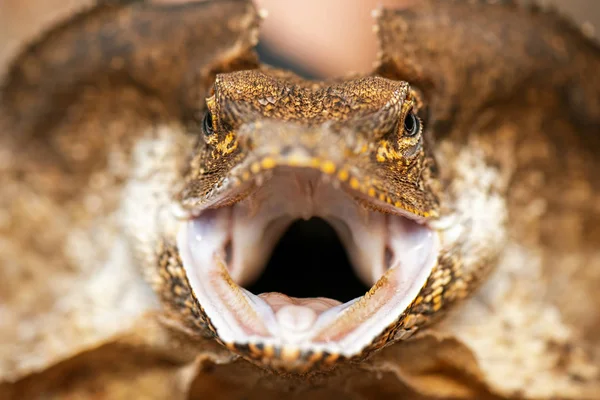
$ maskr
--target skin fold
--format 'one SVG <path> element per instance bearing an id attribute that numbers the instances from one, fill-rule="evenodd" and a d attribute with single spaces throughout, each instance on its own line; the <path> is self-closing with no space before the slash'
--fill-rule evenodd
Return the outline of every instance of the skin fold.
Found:
<path id="1" fill-rule="evenodd" d="M 331 389 L 347 378 L 343 393 L 366 397 L 378 393 L 376 374 L 381 374 L 390 394 L 411 390 L 424 396 L 560 398 L 590 398 L 600 387 L 599 344 L 600 220 L 600 135 L 600 49 L 578 29 L 551 12 L 511 2 L 423 1 L 399 11 L 380 10 L 375 17 L 381 50 L 377 69 L 365 76 L 314 83 L 259 63 L 253 51 L 261 18 L 249 1 L 224 0 L 170 5 L 147 2 L 102 2 L 65 19 L 22 49 L 4 75 L 0 97 L 0 339 L 0 390 L 34 396 L 60 390 L 47 384 L 23 384 L 33 376 L 64 376 L 72 365 L 102 365 L 144 353 L 155 377 L 185 397 L 236 375 L 238 388 L 261 382 L 268 394 L 287 386 Z M 355 356 L 288 354 L 280 349 L 259 349 L 223 340 L 190 285 L 177 240 L 179 226 L 221 194 L 235 193 L 225 183 L 243 179 L 242 169 L 255 176 L 253 161 L 263 170 L 290 165 L 286 158 L 266 163 L 259 150 L 270 146 L 281 156 L 285 144 L 305 138 L 318 170 L 326 171 L 335 160 L 335 177 L 344 168 L 354 171 L 364 207 L 374 212 L 405 211 L 446 235 L 435 267 L 418 293 L 392 323 Z M 415 138 L 405 137 L 392 121 L 403 121 L 410 110 L 419 115 L 424 131 Z M 385 112 L 386 93 L 402 82 L 407 84 L 396 116 Z M 313 375 L 277 375 L 263 369 L 288 370 L 291 365 Z M 264 100 L 289 90 L 291 107 Z M 122 361 L 122 366 L 136 376 L 149 376 L 142 367 Z M 126 387 L 108 370 L 94 378 Z M 281 135 L 267 137 L 258 121 L 281 130 Z M 209 110 L 213 134 L 207 135 L 202 122 Z M 204 373 L 207 364 L 219 365 L 210 377 Z"/>

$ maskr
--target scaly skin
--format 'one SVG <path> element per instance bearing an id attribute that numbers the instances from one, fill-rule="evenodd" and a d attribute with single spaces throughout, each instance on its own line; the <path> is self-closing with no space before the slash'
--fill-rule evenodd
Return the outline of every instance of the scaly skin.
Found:
<path id="1" fill-rule="evenodd" d="M 283 71 L 266 70 L 240 72 L 217 76 L 213 95 L 207 100 L 215 131 L 209 134 L 199 129 L 199 137 L 179 200 L 183 206 L 193 212 L 197 207 L 209 202 L 221 192 L 233 191 L 258 175 L 281 166 L 300 167 L 300 161 L 287 157 L 284 152 L 299 142 L 311 155 L 311 159 L 302 161 L 307 167 L 317 169 L 364 195 L 363 205 L 369 209 L 384 210 L 384 204 L 405 210 L 431 221 L 454 217 L 454 212 L 438 215 L 439 184 L 434 173 L 434 162 L 423 132 L 409 137 L 400 128 L 408 112 L 418 112 L 418 98 L 406 83 L 369 77 L 339 82 L 308 82 Z M 410 306 L 360 353 L 350 358 L 361 360 L 374 351 L 396 341 L 409 338 L 419 329 L 433 322 L 455 303 L 470 294 L 493 265 L 493 261 L 502 243 L 502 235 L 494 235 L 491 224 L 484 233 L 479 232 L 478 244 L 468 244 L 475 255 L 464 264 L 459 250 L 466 245 L 464 237 L 451 242 L 438 256 L 438 262 L 430 277 Z M 163 236 L 159 259 L 161 282 L 159 292 L 177 314 L 190 316 L 187 325 L 193 329 L 201 322 L 196 332 L 220 338 L 186 279 L 180 256 L 173 239 Z M 276 368 L 305 370 L 330 366 L 347 357 L 333 353 L 318 351 L 301 352 L 265 345 L 257 346 L 223 342 L 227 347 L 253 360 Z M 377 282 L 366 297 L 375 297 L 391 285 L 385 278 Z M 228 205 L 245 197 L 241 194 L 218 206 Z M 360 301 L 355 308 L 370 307 L 365 301 Z M 499 213 L 496 223 L 503 223 L 503 214 Z M 341 332 L 345 324 L 341 323 L 336 329 Z M 221 187 L 233 181 L 233 187 Z"/>
<path id="2" fill-rule="evenodd" d="M 339 173 L 351 167 L 358 170 L 357 187 L 366 194 L 434 221 L 462 225 L 462 233 L 439 255 L 438 264 L 413 303 L 353 361 L 357 361 L 388 344 L 406 338 L 442 317 L 445 312 L 473 293 L 494 266 L 508 237 L 540 250 L 550 271 L 569 253 L 590 254 L 583 262 L 594 263 L 600 223 L 598 165 L 600 118 L 600 53 L 595 45 L 552 14 L 518 8 L 511 3 L 494 5 L 423 1 L 409 11 L 383 12 L 378 18 L 382 55 L 375 74 L 395 81 L 371 77 L 310 84 L 286 72 L 270 70 L 216 74 L 259 67 L 250 49 L 255 43 L 258 15 L 246 2 L 234 1 L 183 6 L 158 6 L 142 4 L 97 6 L 48 33 L 17 58 L 5 79 L 0 101 L 2 212 L 1 238 L 6 244 L 0 255 L 4 282 L 22 282 L 18 290 L 10 283 L 0 289 L 3 302 L 12 304 L 11 321 L 27 319 L 28 310 L 51 313 L 70 270 L 80 270 L 84 275 L 113 264 L 119 269 L 135 260 L 136 267 L 161 299 L 165 317 L 192 336 L 220 338 L 190 288 L 175 242 L 178 220 L 170 210 L 175 204 L 189 211 L 200 205 L 233 169 L 252 157 L 252 145 L 233 128 L 219 125 L 225 109 L 229 120 L 244 121 L 256 116 L 284 124 L 294 122 L 309 128 L 330 120 L 333 129 L 320 129 L 314 143 L 340 146 L 331 135 L 340 133 L 346 121 L 355 121 L 348 134 L 368 149 L 342 160 L 330 158 L 339 148 L 323 146 L 313 166 L 344 182 Z M 223 343 L 236 352 L 260 364 L 281 367 L 320 368 L 340 363 L 338 354 L 287 354 L 276 349 Z M 361 115 L 382 108 L 381 92 L 398 87 L 400 79 L 411 83 L 399 104 L 399 122 L 411 106 L 416 106 L 426 129 L 418 140 L 402 137 L 385 113 L 361 120 Z M 208 105 L 215 116 L 215 135 L 204 140 L 200 125 Z M 58 283 L 33 297 L 28 289 L 49 278 L 37 271 L 50 270 Z M 247 165 L 250 175 L 273 167 L 274 160 L 262 157 Z M 592 338 L 600 320 L 592 316 L 581 329 L 580 337 Z M 599 303 L 569 311 L 574 318 L 598 314 Z M 279 150 L 299 132 L 292 129 L 270 140 Z M 263 101 L 286 90 L 293 92 L 288 103 Z M 472 209 L 487 210 L 486 218 L 473 221 Z M 259 126 L 244 137 L 261 139 Z M 532 201 L 542 201 L 543 211 L 532 211 Z M 337 102 L 331 92 L 342 93 L 346 102 Z M 125 240 L 128 246 L 122 253 L 114 250 Z M 227 108 L 224 104 L 243 104 L 249 108 Z M 153 308 L 151 295 L 139 298 Z M 60 316 L 51 323 L 61 326 L 66 320 Z M 14 377 L 27 370 L 17 366 Z M 423 104 L 414 103 L 419 95 Z"/>

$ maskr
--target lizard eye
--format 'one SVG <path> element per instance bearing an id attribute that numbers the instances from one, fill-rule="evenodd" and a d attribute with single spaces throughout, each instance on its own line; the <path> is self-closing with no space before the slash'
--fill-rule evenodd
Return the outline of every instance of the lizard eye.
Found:
<path id="1" fill-rule="evenodd" d="M 204 116 L 203 122 L 202 127 L 203 125 L 203 131 L 206 136 L 210 136 L 214 134 L 214 130 L 212 114 L 210 111 L 207 111 Z"/>
<path id="2" fill-rule="evenodd" d="M 420 127 L 421 123 L 419 118 L 412 112 L 409 112 L 406 116 L 404 122 L 404 131 L 405 135 L 411 137 L 416 135 L 420 131 Z"/>

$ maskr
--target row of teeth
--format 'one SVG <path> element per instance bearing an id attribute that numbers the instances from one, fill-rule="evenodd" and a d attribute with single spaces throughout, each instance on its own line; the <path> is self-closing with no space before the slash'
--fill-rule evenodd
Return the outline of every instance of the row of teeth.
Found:
<path id="1" fill-rule="evenodd" d="M 259 187 L 269 177 L 272 169 L 278 166 L 301 167 L 307 167 L 317 169 L 323 173 L 322 180 L 325 182 L 331 183 L 337 187 L 342 183 L 347 183 L 350 188 L 370 197 L 389 204 L 398 208 L 404 208 L 404 205 L 399 201 L 393 201 L 390 196 L 375 189 L 376 183 L 371 180 L 368 182 L 361 182 L 346 168 L 338 168 L 334 162 L 317 158 L 287 158 L 281 162 L 270 156 L 267 156 L 261 160 L 252 163 L 249 168 L 240 171 L 236 171 L 235 176 L 231 178 L 234 186 L 253 180 Z M 422 215 L 426 217 L 429 215 Z"/>

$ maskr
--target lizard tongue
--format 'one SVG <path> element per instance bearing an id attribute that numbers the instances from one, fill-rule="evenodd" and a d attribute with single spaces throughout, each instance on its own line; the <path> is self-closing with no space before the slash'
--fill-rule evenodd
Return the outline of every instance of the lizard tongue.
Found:
<path id="1" fill-rule="evenodd" d="M 281 293 L 264 293 L 257 296 L 268 304 L 274 313 L 279 325 L 283 330 L 304 332 L 312 328 L 319 316 L 325 312 L 333 308 L 342 304 L 342 303 L 336 300 L 322 297 L 316 298 L 296 298 L 287 296 Z"/>

